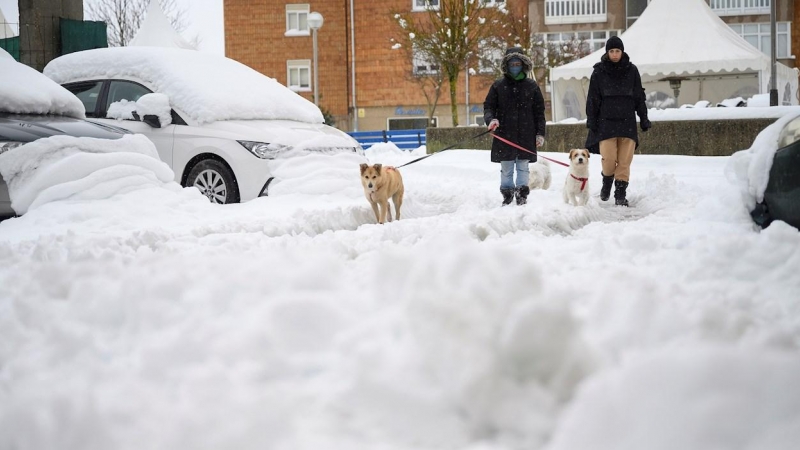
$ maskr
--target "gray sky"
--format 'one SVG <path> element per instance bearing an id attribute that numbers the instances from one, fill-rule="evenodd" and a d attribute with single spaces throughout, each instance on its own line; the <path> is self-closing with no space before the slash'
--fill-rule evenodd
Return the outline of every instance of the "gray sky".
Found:
<path id="1" fill-rule="evenodd" d="M 176 0 L 177 7 L 187 12 L 187 29 L 183 34 L 184 38 L 191 41 L 196 35 L 200 37 L 200 50 L 218 54 L 224 54 L 223 6 L 223 0 Z M 18 13 L 17 0 L 0 0 L 0 8 L 9 23 L 18 23 Z M 85 0 L 86 4 L 94 0 Z M 14 26 L 15 32 L 18 27 Z"/>

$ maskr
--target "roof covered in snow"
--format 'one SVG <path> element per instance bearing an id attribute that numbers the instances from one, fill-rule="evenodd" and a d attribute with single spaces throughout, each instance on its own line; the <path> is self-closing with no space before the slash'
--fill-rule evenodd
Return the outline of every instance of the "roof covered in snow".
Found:
<path id="1" fill-rule="evenodd" d="M 171 105 L 199 123 L 238 119 L 281 119 L 312 123 L 324 123 L 323 115 L 317 106 L 272 78 L 266 76 L 243 64 L 223 56 L 190 50 L 174 48 L 140 47 L 115 47 L 89 50 L 69 54 L 56 58 L 45 67 L 44 74 L 61 84 L 77 81 L 112 78 L 133 80 L 144 84 L 154 91 L 168 96 Z"/>
<path id="2" fill-rule="evenodd" d="M 770 62 L 769 58 L 739 35 L 720 19 L 704 0 L 652 0 L 637 21 L 620 36 L 625 46 L 625 50 L 644 78 L 726 72 L 731 73 L 757 72 L 763 70 L 769 70 Z M 606 51 L 602 48 L 579 60 L 553 69 L 551 79 L 588 78 L 591 74 L 592 68 Z"/>
<path id="3" fill-rule="evenodd" d="M 18 62 L 6 51 L 0 48 L 0 73 L 2 77 L 0 84 L 0 112 L 5 112 L 25 114 L 47 114 L 62 115 L 80 118 L 85 118 L 84 106 L 77 97 L 33 68 Z"/>
<path id="4" fill-rule="evenodd" d="M 151 0 L 147 10 L 145 18 L 140 27 L 136 35 L 128 45 L 133 46 L 161 47 L 191 49 L 195 51 L 195 48 L 176 32 L 161 9 L 157 0 Z"/>

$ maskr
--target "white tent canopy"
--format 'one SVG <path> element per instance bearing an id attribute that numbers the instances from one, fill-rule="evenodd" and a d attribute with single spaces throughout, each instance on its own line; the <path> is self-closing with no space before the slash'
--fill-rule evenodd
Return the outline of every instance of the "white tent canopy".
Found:
<path id="1" fill-rule="evenodd" d="M 0 39 L 15 37 L 16 35 L 10 26 L 1 9 L 0 10 Z"/>
<path id="2" fill-rule="evenodd" d="M 147 10 L 145 18 L 135 37 L 130 41 L 129 46 L 142 46 L 176 48 L 189 49 L 196 50 L 196 48 L 182 38 L 172 26 L 166 16 L 161 9 L 157 0 L 151 0 Z"/>
<path id="3" fill-rule="evenodd" d="M 679 98 L 682 103 L 694 103 L 700 100 L 719 102 L 727 98 L 745 97 L 768 92 L 771 67 L 771 59 L 740 36 L 718 17 L 704 0 L 652 0 L 639 19 L 620 36 L 624 43 L 626 52 L 641 73 L 644 86 L 651 101 L 666 100 L 665 105 L 674 104 L 673 92 L 665 78 L 682 78 Z M 551 70 L 553 120 L 557 121 L 572 117 L 585 119 L 585 99 L 593 67 L 605 52 L 604 47 L 581 59 Z M 797 71 L 779 63 L 777 71 L 780 104 L 797 104 Z"/>

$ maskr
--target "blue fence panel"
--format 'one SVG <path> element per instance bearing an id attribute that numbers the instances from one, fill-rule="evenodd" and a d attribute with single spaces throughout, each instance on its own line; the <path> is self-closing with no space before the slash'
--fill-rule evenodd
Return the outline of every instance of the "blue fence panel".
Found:
<path id="1" fill-rule="evenodd" d="M 354 132 L 348 133 L 360 143 L 365 150 L 377 143 L 391 142 L 401 149 L 406 150 L 413 150 L 423 145 L 426 145 L 426 129 L 414 129 L 410 130 L 387 130 Z"/>

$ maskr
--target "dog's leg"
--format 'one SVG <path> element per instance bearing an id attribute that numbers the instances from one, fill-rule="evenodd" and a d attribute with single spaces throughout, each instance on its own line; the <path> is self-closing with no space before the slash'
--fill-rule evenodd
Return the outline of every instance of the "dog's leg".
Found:
<path id="1" fill-rule="evenodd" d="M 380 216 L 378 221 L 380 224 L 384 224 L 386 220 L 386 216 L 388 207 L 388 201 L 380 201 L 379 206 Z"/>
<path id="2" fill-rule="evenodd" d="M 393 221 L 392 209 L 388 199 L 387 198 L 385 209 L 386 207 L 386 215 L 388 223 Z"/>
<path id="3" fill-rule="evenodd" d="M 401 219 L 400 218 L 400 209 L 402 205 L 403 199 L 403 192 L 401 191 L 397 193 L 392 197 L 395 208 L 395 215 L 397 220 Z"/>
<path id="4" fill-rule="evenodd" d="M 370 204 L 373 210 L 374 214 L 376 218 L 376 221 L 380 223 L 380 218 L 378 205 L 377 203 L 370 200 Z"/>

